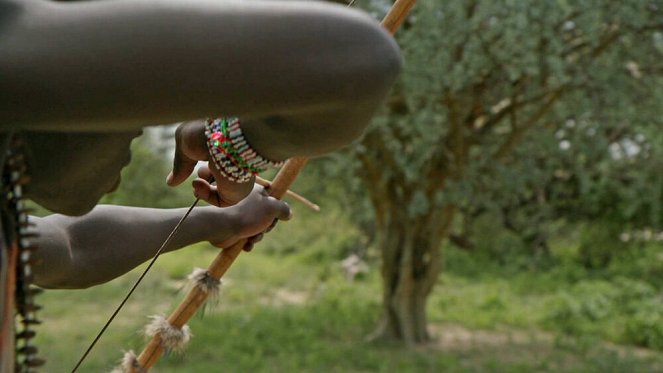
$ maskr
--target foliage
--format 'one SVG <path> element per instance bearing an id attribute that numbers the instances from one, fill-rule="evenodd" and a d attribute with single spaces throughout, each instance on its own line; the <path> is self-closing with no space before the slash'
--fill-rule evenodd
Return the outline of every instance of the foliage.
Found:
<path id="1" fill-rule="evenodd" d="M 118 189 L 114 192 L 105 196 L 100 202 L 104 204 L 113 204 L 129 206 L 170 208 L 177 207 L 182 207 L 190 204 L 193 198 L 190 188 L 186 188 L 187 182 L 183 187 L 173 188 L 167 186 L 165 180 L 171 166 L 160 151 L 164 148 L 160 144 L 164 139 L 155 138 L 155 134 L 148 129 L 145 134 L 132 142 L 131 150 L 132 154 L 132 159 L 129 165 L 121 172 L 122 180 Z"/>
<path id="2" fill-rule="evenodd" d="M 542 258 L 549 256 L 550 223 L 562 218 L 571 223 L 599 217 L 614 224 L 646 225 L 660 222 L 661 182 L 657 155 L 662 144 L 655 130 L 661 123 L 661 76 L 662 4 L 658 1 L 585 2 L 487 1 L 478 0 L 463 2 L 420 2 L 398 37 L 406 62 L 402 77 L 382 111 L 355 152 L 358 176 L 363 180 L 375 213 L 377 242 L 381 250 L 385 289 L 413 289 L 411 295 L 391 294 L 394 299 L 385 299 L 385 315 L 397 315 L 387 324 L 395 326 L 422 319 L 417 305 L 405 303 L 429 292 L 439 272 L 440 242 L 449 236 L 457 242 L 471 243 L 473 220 L 488 212 Z M 606 266 L 615 254 L 600 245 L 583 246 L 586 266 Z M 400 315 L 402 309 L 412 309 L 412 315 Z M 381 9 L 385 2 L 375 1 L 376 8 Z M 400 332 L 407 341 L 408 327 Z M 515 241 L 506 250 L 518 246 Z"/>
<path id="3" fill-rule="evenodd" d="M 627 245 L 619 239 L 625 227 L 613 221 L 607 221 L 602 221 L 584 224 L 580 229 L 581 233 L 579 245 L 579 254 L 578 259 L 585 267 L 592 268 L 601 268 L 605 267 L 616 257 L 627 249 Z"/>
<path id="4" fill-rule="evenodd" d="M 644 346 L 660 350 L 663 349 L 663 312 L 661 312 L 661 302 L 651 302 L 643 308 L 634 314 L 632 319 L 628 320 L 626 324 L 626 332 L 625 339 L 640 346 Z"/>
<path id="5" fill-rule="evenodd" d="M 194 337 L 184 356 L 170 354 L 160 359 L 159 372 L 206 372 L 218 370 L 220 366 L 229 371 L 378 372 L 402 371 L 407 372 L 565 372 L 656 371 L 663 363 L 659 354 L 606 345 L 595 332 L 603 327 L 572 329 L 572 336 L 563 336 L 561 325 L 548 322 L 549 306 L 566 289 L 575 302 L 582 302 L 587 292 L 598 289 L 609 302 L 598 302 L 614 306 L 620 299 L 640 309 L 637 299 L 652 297 L 652 287 L 625 277 L 617 281 L 614 290 L 606 280 L 591 281 L 575 287 L 571 278 L 560 275 L 562 265 L 545 272 L 509 270 L 475 254 L 450 248 L 447 256 L 454 269 L 444 275 L 430 305 L 432 320 L 440 344 L 406 351 L 393 344 L 365 343 L 362 337 L 372 328 L 379 305 L 379 281 L 374 269 L 363 282 L 347 282 L 343 277 L 337 260 L 329 258 L 311 264 L 304 248 L 284 256 L 277 252 L 266 253 L 259 249 L 249 254 L 242 254 L 225 279 L 219 301 L 190 322 Z M 192 267 L 208 263 L 217 251 L 205 244 L 164 255 L 92 353 L 82 371 L 108 371 L 128 348 L 140 349 L 144 342 L 138 331 L 148 320 L 147 315 L 168 313 L 182 295 L 182 280 Z M 46 321 L 39 329 L 37 344 L 48 359 L 48 371 L 66 371 L 71 366 L 139 273 L 135 272 L 105 285 L 79 291 L 47 291 L 39 300 L 46 306 L 39 314 Z M 651 338 L 652 330 L 635 331 L 639 325 L 652 325 L 639 318 L 639 311 L 628 308 L 634 316 L 627 316 L 625 323 L 641 338 Z M 287 223 L 302 225 L 298 230 L 306 231 L 310 220 Z M 609 326 L 611 319 L 593 310 L 604 323 Z M 641 343 L 624 337 L 620 343 Z M 577 266 L 585 277 L 590 276 L 583 267 Z M 329 246 L 331 253 L 340 248 Z M 578 319 L 590 324 L 596 321 Z M 550 332 L 541 331 L 544 325 Z"/>
<path id="6" fill-rule="evenodd" d="M 471 326 L 484 328 L 495 328 L 505 324 L 524 328 L 541 327 L 577 338 L 595 338 L 606 339 L 617 343 L 637 345 L 662 350 L 661 337 L 663 301 L 660 271 L 663 264 L 663 245 L 654 243 L 642 244 L 625 244 L 615 261 L 604 267 L 587 268 L 579 259 L 582 254 L 577 243 L 575 247 L 567 247 L 568 243 L 563 246 L 554 245 L 551 249 L 554 265 L 544 268 L 539 266 L 525 267 L 521 264 L 532 259 L 530 255 L 521 252 L 519 259 L 501 264 L 477 251 L 470 252 L 447 248 L 447 273 L 443 277 L 445 292 L 433 296 L 434 307 L 432 313 L 436 319 L 467 322 L 469 314 L 473 314 Z"/>
<path id="7" fill-rule="evenodd" d="M 630 343 L 657 349 L 663 349 L 663 301 L 657 294 L 656 289 L 646 282 L 622 278 L 617 278 L 610 282 L 586 280 L 579 283 L 567 290 L 562 291 L 551 305 L 548 321 L 564 332 L 577 335 L 584 334 L 600 335 L 617 341 Z"/>
<path id="8" fill-rule="evenodd" d="M 528 359 L 523 345 L 505 345 L 506 350 L 441 351 L 422 349 L 402 352 L 391 345 L 363 345 L 358 340 L 371 328 L 379 308 L 378 271 L 353 284 L 344 283 L 338 260 L 375 243 L 384 253 L 388 237 L 398 258 L 413 257 L 426 264 L 445 263 L 446 272 L 438 281 L 436 269 L 422 265 L 409 272 L 430 275 L 436 287 L 426 308 L 436 329 L 449 323 L 484 329 L 563 333 L 581 341 L 601 339 L 662 349 L 661 290 L 663 286 L 663 264 L 660 246 L 621 244 L 614 237 L 623 228 L 661 225 L 663 193 L 660 70 L 662 44 L 660 2 L 476 1 L 460 2 L 420 2 L 398 37 L 406 59 L 406 70 L 385 107 L 356 149 L 314 161 L 294 189 L 321 204 L 329 220 L 306 211 L 295 215 L 312 225 L 300 228 L 282 224 L 256 252 L 233 267 L 222 296 L 221 315 L 212 310 L 207 325 L 196 319 L 196 351 L 186 358 L 169 358 L 163 371 L 212 371 L 222 364 L 230 370 L 365 371 L 437 371 L 647 371 L 652 365 L 601 350 L 597 352 L 579 343 L 560 343 L 546 359 Z M 104 298 L 119 297 L 126 279 L 89 291 L 47 296 L 49 317 L 76 324 L 76 330 L 61 332 L 62 324 L 47 322 L 46 342 L 55 346 L 52 360 L 67 359 L 69 344 L 86 338 L 81 330 L 92 328 L 101 311 L 110 307 Z M 182 199 L 163 184 L 169 166 L 138 142 L 120 190 L 105 201 L 157 206 L 185 205 L 190 199 L 187 187 Z M 157 304 L 144 313 L 166 313 L 165 299 L 180 286 L 171 279 L 187 274 L 189 261 L 206 264 L 214 251 L 204 249 L 166 257 L 163 270 L 149 284 L 141 299 Z M 468 236 L 476 250 L 465 252 L 447 246 L 444 260 L 437 254 L 447 223 L 454 238 Z M 116 351 L 141 339 L 132 333 L 143 320 L 127 322 L 131 331 L 111 341 L 105 351 Z M 283 304 L 282 293 L 304 295 L 306 302 Z M 548 256 L 543 267 L 530 256 L 532 247 Z M 71 302 L 94 299 L 73 316 Z M 111 358 L 105 357 L 94 363 L 98 371 L 108 367 Z M 387 1 L 375 0 L 373 4 L 380 13 Z M 558 221 L 567 223 L 564 233 L 559 237 Z M 510 348 L 515 361 L 502 359 Z M 218 341 L 218 329 L 230 336 Z M 450 206 L 455 214 L 439 215 Z M 396 288 L 385 281 L 383 289 Z M 568 366 L 555 365 L 569 359 Z"/>

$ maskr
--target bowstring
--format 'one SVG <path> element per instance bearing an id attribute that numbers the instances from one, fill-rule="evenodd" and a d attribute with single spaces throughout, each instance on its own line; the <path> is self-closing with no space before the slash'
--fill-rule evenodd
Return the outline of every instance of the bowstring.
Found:
<path id="1" fill-rule="evenodd" d="M 109 319 L 99 332 L 72 370 L 72 373 L 76 372 L 96 344 L 115 318 L 120 311 L 149 271 L 158 258 L 177 232 L 185 220 L 190 214 L 201 198 L 197 198 L 188 209 L 172 230 L 155 254 L 145 269 L 136 281 L 130 290 L 115 310 Z"/>
<path id="2" fill-rule="evenodd" d="M 162 244 L 146 268 L 140 276 L 106 323 L 88 347 L 71 372 L 75 373 L 94 347 L 98 341 L 105 332 L 120 311 L 156 261 L 164 249 L 171 240 L 182 224 L 200 200 L 198 197 L 188 209 L 184 216 L 179 221 Z M 348 9 L 355 4 L 356 0 L 351 0 L 347 5 Z"/>

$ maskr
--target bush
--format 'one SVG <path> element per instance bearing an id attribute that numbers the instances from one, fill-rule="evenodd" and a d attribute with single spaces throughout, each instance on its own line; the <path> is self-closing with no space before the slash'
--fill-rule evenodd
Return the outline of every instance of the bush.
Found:
<path id="1" fill-rule="evenodd" d="M 632 244 L 626 255 L 621 256 L 618 260 L 614 260 L 607 269 L 610 275 L 620 276 L 641 279 L 658 288 L 663 288 L 663 245 L 659 242 L 649 242 L 647 243 L 640 243 Z"/>
<path id="2" fill-rule="evenodd" d="M 663 350 L 663 311 L 660 302 L 652 302 L 651 306 L 639 311 L 628 320 L 626 324 L 625 336 L 628 341 L 637 345 L 654 349 Z"/>
<path id="3" fill-rule="evenodd" d="M 484 214 L 477 219 L 474 224 L 476 247 L 476 252 L 490 260 L 498 263 L 501 265 L 514 265 L 518 267 L 526 266 L 526 263 L 531 261 L 532 251 L 524 244 L 522 239 L 518 235 L 503 228 L 501 222 L 496 222 L 499 218 L 491 214 Z"/>
<path id="4" fill-rule="evenodd" d="M 581 232 L 580 243 L 578 255 L 578 259 L 581 264 L 587 268 L 604 268 L 610 264 L 614 258 L 625 251 L 627 245 L 619 240 L 619 236 L 623 229 L 623 225 L 609 222 L 602 222 L 594 224 L 588 224 L 581 228 Z"/>
<path id="5" fill-rule="evenodd" d="M 597 326 L 596 322 L 604 319 L 617 313 L 616 309 L 619 297 L 619 289 L 610 283 L 605 281 L 582 281 L 567 291 L 561 291 L 558 295 L 552 302 L 547 319 L 566 333 L 579 335 L 585 333 L 591 332 Z"/>
<path id="6" fill-rule="evenodd" d="M 616 342 L 633 343 L 641 346 L 663 350 L 663 301 L 653 286 L 646 282 L 620 277 L 612 281 L 598 280 L 585 280 L 578 283 L 568 290 L 560 291 L 549 305 L 549 310 L 545 320 L 547 324 L 568 334 L 578 336 L 589 335 L 610 339 Z"/>

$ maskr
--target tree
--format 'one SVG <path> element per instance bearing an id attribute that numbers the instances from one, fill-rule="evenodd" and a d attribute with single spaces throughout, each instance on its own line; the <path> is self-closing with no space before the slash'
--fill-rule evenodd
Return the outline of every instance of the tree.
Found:
<path id="1" fill-rule="evenodd" d="M 473 0 L 469 1 L 421 1 L 399 37 L 406 61 L 404 74 L 389 100 L 387 107 L 375 121 L 355 152 L 359 165 L 358 172 L 368 193 L 375 213 L 377 242 L 381 250 L 383 289 L 383 317 L 375 336 L 398 339 L 410 344 L 428 341 L 426 302 L 442 269 L 441 244 L 448 236 L 460 211 L 476 203 L 481 196 L 482 177 L 510 167 L 514 162 L 514 151 L 532 134 L 549 136 L 573 118 L 600 124 L 601 128 L 628 127 L 661 122 L 660 64 L 663 40 L 662 3 L 632 0 L 619 2 L 589 1 L 571 3 L 566 1 Z"/>

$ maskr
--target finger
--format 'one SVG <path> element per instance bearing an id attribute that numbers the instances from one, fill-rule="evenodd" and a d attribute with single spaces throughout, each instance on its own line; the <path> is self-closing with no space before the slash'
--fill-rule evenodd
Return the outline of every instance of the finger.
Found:
<path id="1" fill-rule="evenodd" d="M 217 187 L 220 192 L 221 200 L 231 205 L 237 204 L 246 198 L 251 193 L 254 188 L 253 180 L 248 180 L 250 181 L 240 183 L 230 180 L 222 176 L 217 177 L 219 178 L 215 178 Z M 212 174 L 216 176 L 215 170 L 212 170 Z"/>
<path id="2" fill-rule="evenodd" d="M 199 168 L 197 172 L 198 177 L 205 180 L 209 181 L 214 180 L 213 174 L 212 173 L 208 165 Z"/>
<path id="3" fill-rule="evenodd" d="M 173 169 L 167 177 L 166 181 L 167 185 L 172 186 L 176 186 L 180 184 L 188 178 L 188 177 L 193 171 L 197 162 L 193 160 L 183 158 L 183 155 L 178 155 L 176 150 L 176 154 L 173 163 Z"/>
<path id="4" fill-rule="evenodd" d="M 221 174 L 216 167 L 208 163 L 208 165 L 199 168 L 197 173 L 199 177 L 208 181 L 209 182 L 214 182 L 216 186 L 215 190 L 218 195 L 219 205 L 221 207 L 226 207 L 234 205 L 238 203 L 248 195 L 254 186 L 254 182 L 239 183 L 229 180 Z"/>
<path id="5" fill-rule="evenodd" d="M 233 201 L 229 201 L 225 199 L 217 186 L 209 183 L 209 181 L 198 178 L 191 183 L 194 189 L 194 195 L 195 197 L 205 201 L 210 204 L 219 207 L 228 207 L 237 203 Z"/>
<path id="6" fill-rule="evenodd" d="M 207 181 L 203 179 L 200 178 L 193 180 L 192 184 L 194 191 L 194 196 L 210 204 L 218 207 L 222 207 L 224 205 L 219 197 L 218 191 L 216 186 L 212 185 Z"/>
<path id="7" fill-rule="evenodd" d="M 266 197 L 269 197 L 269 192 L 267 188 L 262 186 L 263 185 L 255 184 L 254 187 L 254 189 L 258 190 L 258 192 L 262 195 Z"/>
<path id="8" fill-rule="evenodd" d="M 189 158 L 184 153 L 182 139 L 182 135 L 176 135 L 176 144 L 175 153 L 173 161 L 173 168 L 167 177 L 166 181 L 169 186 L 175 186 L 180 184 L 187 179 L 189 175 L 191 175 L 198 161 Z"/>
<path id="9" fill-rule="evenodd" d="M 198 170 L 198 176 L 208 181 L 213 180 L 217 182 L 217 185 L 224 182 L 228 182 L 224 176 L 220 173 L 216 166 L 208 162 L 206 166 L 200 167 Z"/>
<path id="10" fill-rule="evenodd" d="M 263 239 L 264 235 L 265 234 L 262 233 L 258 234 L 249 238 L 248 241 L 253 244 L 255 244 L 259 242 Z"/>
<path id="11" fill-rule="evenodd" d="M 279 220 L 280 219 L 274 219 L 274 220 L 270 225 L 265 231 L 267 233 L 274 229 L 274 228 L 277 224 Z"/>
<path id="12" fill-rule="evenodd" d="M 286 221 L 291 219 L 292 215 L 292 211 L 287 203 L 283 201 L 281 201 L 272 197 L 270 197 L 270 201 L 272 202 L 277 214 L 277 219 Z"/>
<path id="13" fill-rule="evenodd" d="M 253 243 L 249 242 L 247 242 L 243 248 L 243 249 L 245 252 L 249 252 L 253 249 L 254 245 Z"/>

